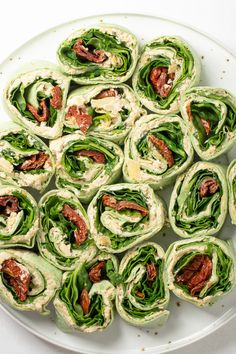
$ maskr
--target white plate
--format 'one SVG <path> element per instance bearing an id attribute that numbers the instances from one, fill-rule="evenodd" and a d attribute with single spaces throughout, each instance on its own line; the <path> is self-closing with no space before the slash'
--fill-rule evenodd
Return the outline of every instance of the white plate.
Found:
<path id="1" fill-rule="evenodd" d="M 19 323 L 33 333 L 47 341 L 77 352 L 89 354 L 112 354 L 161 353 L 176 349 L 202 338 L 229 321 L 236 313 L 236 290 L 208 309 L 199 309 L 192 305 L 179 300 L 172 294 L 169 308 L 171 312 L 168 322 L 163 328 L 149 331 L 130 326 L 120 319 L 117 315 L 113 324 L 104 333 L 92 334 L 66 334 L 57 329 L 54 323 L 54 313 L 49 317 L 44 318 L 37 314 L 17 312 L 3 304 L 1 308 Z M 124 15 L 119 14 L 85 18 L 61 25 L 47 31 L 32 39 L 14 52 L 0 67 L 0 92 L 2 93 L 5 86 L 11 76 L 24 64 L 29 62 L 34 65 L 38 59 L 56 62 L 56 50 L 60 42 L 72 32 L 79 28 L 101 22 L 113 23 L 124 26 L 134 33 L 139 39 L 143 43 L 157 36 L 164 35 L 179 35 L 189 42 L 201 58 L 202 64 L 201 84 L 226 88 L 236 95 L 235 87 L 236 77 L 236 59 L 220 45 L 204 35 L 186 26 L 167 20 L 154 17 L 128 14 Z M 154 239 L 165 248 L 172 242 L 176 240 L 177 236 L 167 229 L 162 232 Z M 231 225 L 229 218 L 220 233 L 221 238 L 228 238 L 233 237 L 236 229 Z M 236 154 L 232 151 L 219 160 L 227 164 Z M 0 112 L 1 121 L 9 120 L 1 105 Z M 161 194 L 167 202 L 171 191 L 171 187 Z"/>

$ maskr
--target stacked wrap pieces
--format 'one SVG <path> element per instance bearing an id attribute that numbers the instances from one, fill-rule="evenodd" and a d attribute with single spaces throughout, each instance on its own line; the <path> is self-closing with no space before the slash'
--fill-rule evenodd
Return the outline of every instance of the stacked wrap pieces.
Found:
<path id="1" fill-rule="evenodd" d="M 135 124 L 126 140 L 124 151 L 125 159 L 123 167 L 123 173 L 125 181 L 132 183 L 147 183 L 155 189 L 160 189 L 173 182 L 176 176 L 184 171 L 192 162 L 194 154 L 186 126 L 181 118 L 176 115 L 169 115 L 163 116 L 155 114 L 150 114 L 139 119 Z"/>
<path id="2" fill-rule="evenodd" d="M 40 215 L 40 230 L 38 238 L 37 238 L 39 251 L 44 258 L 60 269 L 65 270 L 72 270 L 85 261 L 90 262 L 98 252 L 90 235 L 88 219 L 85 211 L 78 199 L 75 191 L 71 191 L 64 189 L 60 190 L 51 190 L 42 197 L 39 203 Z"/>
<path id="3" fill-rule="evenodd" d="M 120 263 L 119 272 L 122 279 L 122 283 L 118 285 L 117 289 L 116 304 L 117 311 L 122 318 L 133 325 L 152 328 L 159 325 L 163 325 L 168 317 L 169 312 L 166 308 L 169 301 L 169 293 L 166 278 L 166 271 L 164 261 L 164 251 L 159 245 L 153 242 L 147 242 L 132 249 L 127 252 Z"/>
<path id="4" fill-rule="evenodd" d="M 181 113 L 188 127 L 193 146 L 200 158 L 207 160 L 213 159 L 223 154 L 229 150 L 236 141 L 236 100 L 231 93 L 223 89 L 211 87 L 196 87 L 188 91 L 183 95 L 181 105 Z"/>
<path id="5" fill-rule="evenodd" d="M 236 264 L 234 248 L 230 241 L 224 241 L 211 236 L 203 236 L 190 240 L 177 241 L 170 245 L 166 254 L 166 260 L 167 276 L 169 289 L 173 291 L 175 295 L 200 307 L 203 307 L 213 303 L 218 298 L 228 293 L 236 284 L 235 270 Z"/>
<path id="6" fill-rule="evenodd" d="M 226 178 L 224 169 L 219 165 L 209 162 L 199 161 L 194 164 L 182 175 L 177 178 L 171 197 L 169 207 L 169 217 L 170 223 L 174 231 L 180 236 L 186 238 L 200 236 L 204 233 L 206 235 L 212 235 L 218 232 L 222 227 L 226 217 L 227 212 L 228 192 Z"/>
<path id="7" fill-rule="evenodd" d="M 63 276 L 63 283 L 61 287 L 58 291 L 54 301 L 57 317 L 57 324 L 62 330 L 67 332 L 75 330 L 81 332 L 85 332 L 89 333 L 106 329 L 113 322 L 113 301 L 115 297 L 115 286 L 119 280 L 118 271 L 118 263 L 116 257 L 102 252 L 90 262 L 83 263 L 72 272 L 66 272 Z"/>
<path id="8" fill-rule="evenodd" d="M 38 135 L 44 138 L 50 139 L 54 139 L 62 135 L 64 111 L 70 80 L 55 69 L 49 69 L 45 68 L 23 73 L 18 76 L 9 83 L 5 93 L 5 101 L 14 121 Z"/>
<path id="9" fill-rule="evenodd" d="M 90 224 L 90 230 L 93 238 L 98 248 L 106 252 L 117 253 L 123 252 L 141 242 L 148 239 L 158 233 L 162 228 L 165 222 L 166 212 L 163 203 L 160 199 L 148 185 L 142 184 L 135 184 L 122 183 L 114 185 L 105 186 L 100 189 L 89 205 L 88 210 L 88 216 Z"/>
<path id="10" fill-rule="evenodd" d="M 119 144 L 123 143 L 125 138 L 129 132 L 134 123 L 140 116 L 146 112 L 141 106 L 130 87 L 124 84 L 117 85 L 107 84 L 96 85 L 81 87 L 71 91 L 68 97 L 65 110 L 64 129 L 64 133 L 70 133 L 80 129 L 82 133 L 100 138 L 104 138 Z"/>
<path id="11" fill-rule="evenodd" d="M 39 224 L 38 207 L 36 202 L 32 196 L 27 192 L 19 187 L 8 185 L 2 185 L 0 188 L 0 248 L 12 247 L 17 246 L 22 246 L 28 248 L 32 248 L 35 243 L 35 237 L 39 228 Z"/>
<path id="12" fill-rule="evenodd" d="M 136 65 L 138 57 L 138 43 L 136 37 L 124 28 L 113 25 L 102 24 L 80 30 L 75 32 L 62 42 L 57 53 L 58 59 L 62 69 L 67 74 L 72 75 L 73 80 L 79 84 L 114 83 L 121 83 L 126 81 L 131 77 Z"/>
<path id="13" fill-rule="evenodd" d="M 47 187 L 54 173 L 54 163 L 51 152 L 45 143 L 40 139 L 34 135 L 29 133 L 24 129 L 16 125 L 12 125 L 6 130 L 2 130 L 0 133 L 0 171 L 4 174 L 7 181 L 14 184 L 14 182 L 21 187 L 31 187 L 40 191 L 41 192 Z"/>
<path id="14" fill-rule="evenodd" d="M 55 140 L 50 143 L 50 148 L 54 156 L 56 163 L 56 184 L 58 188 L 69 188 L 72 186 L 78 190 L 78 196 L 81 201 L 85 203 L 89 202 L 97 191 L 100 186 L 114 182 L 120 177 L 123 160 L 123 151 L 115 144 L 105 140 L 93 137 L 86 137 L 82 134 L 74 133 Z"/>
<path id="15" fill-rule="evenodd" d="M 198 84 L 200 76 L 200 64 L 198 59 L 189 47 L 188 44 L 178 37 L 163 36 L 153 40 L 144 46 L 134 74 L 132 80 L 134 90 L 144 106 L 154 112 L 163 114 L 172 113 L 177 113 L 180 109 L 180 95 L 185 92 L 188 88 Z"/>
<path id="16" fill-rule="evenodd" d="M 36 311 L 44 315 L 46 315 L 50 313 L 46 307 L 53 297 L 61 282 L 61 272 L 44 260 L 44 259 L 32 252 L 23 250 L 7 249 L 9 250 L 0 250 L 0 295 L 9 305 L 18 310 L 27 311 Z"/>

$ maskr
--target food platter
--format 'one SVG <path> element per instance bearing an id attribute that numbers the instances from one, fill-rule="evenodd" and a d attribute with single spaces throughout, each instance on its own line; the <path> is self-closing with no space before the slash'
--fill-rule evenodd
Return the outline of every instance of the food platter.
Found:
<path id="1" fill-rule="evenodd" d="M 199 309 L 190 304 L 178 300 L 172 293 L 169 309 L 171 313 L 169 320 L 163 328 L 148 330 L 130 326 L 116 316 L 113 324 L 105 332 L 93 334 L 67 334 L 62 332 L 55 326 L 53 308 L 50 317 L 45 317 L 32 313 L 17 312 L 2 303 L 1 308 L 19 323 L 33 333 L 47 341 L 67 349 L 82 353 L 101 354 L 112 353 L 117 354 L 125 352 L 132 354 L 144 352 L 149 353 L 158 353 L 170 351 L 191 343 L 209 334 L 235 316 L 236 312 L 235 298 L 236 290 L 234 291 L 208 309 Z M 136 35 L 142 44 L 157 36 L 166 35 L 177 35 L 185 39 L 193 48 L 200 58 L 202 66 L 201 85 L 221 87 L 230 90 L 235 96 L 236 66 L 236 59 L 220 45 L 206 36 L 183 25 L 167 20 L 154 17 L 131 14 L 115 15 L 110 14 L 76 20 L 49 30 L 32 39 L 14 52 L 3 62 L 0 68 L 1 76 L 0 88 L 2 93 L 13 74 L 27 64 L 33 67 L 37 67 L 38 60 L 56 63 L 56 51 L 61 40 L 74 31 L 82 27 L 98 23 L 112 23 L 126 27 Z M 179 239 L 170 228 L 166 227 L 154 238 L 165 250 L 170 243 Z M 228 217 L 224 226 L 218 234 L 222 239 L 234 238 L 235 230 Z M 230 152 L 217 159 L 219 163 L 228 165 L 235 155 L 233 147 Z M 172 186 L 158 193 L 168 205 Z M 1 124 L 9 120 L 7 113 L 1 104 Z"/>

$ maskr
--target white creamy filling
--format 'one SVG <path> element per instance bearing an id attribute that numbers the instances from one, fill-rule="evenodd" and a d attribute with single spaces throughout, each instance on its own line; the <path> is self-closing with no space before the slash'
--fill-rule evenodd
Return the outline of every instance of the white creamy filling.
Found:
<path id="1" fill-rule="evenodd" d="M 134 215 L 136 216 L 131 216 L 125 215 L 115 211 L 109 210 L 111 211 L 105 211 L 102 213 L 100 221 L 105 227 L 113 233 L 119 236 L 123 237 L 124 235 L 128 237 L 128 235 L 133 236 L 133 232 L 127 233 L 129 232 L 124 232 L 124 227 L 123 229 L 124 224 L 128 222 L 131 223 L 135 223 L 140 221 L 142 217 L 140 213 L 140 216 Z M 139 229 L 142 229 L 141 225 Z"/>
<path id="2" fill-rule="evenodd" d="M 14 212 L 10 212 L 12 213 L 7 217 L 2 220 L 2 217 L 1 219 L 2 223 L 4 221 L 5 226 L 4 227 L 0 227 L 0 233 L 3 235 L 8 236 L 14 234 L 14 233 L 23 219 L 24 213 L 23 211 L 19 211 L 18 213 Z"/>

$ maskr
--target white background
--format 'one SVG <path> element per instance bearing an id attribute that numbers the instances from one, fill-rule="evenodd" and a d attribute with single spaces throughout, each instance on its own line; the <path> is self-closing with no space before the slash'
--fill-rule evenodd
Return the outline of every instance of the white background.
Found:
<path id="1" fill-rule="evenodd" d="M 206 33 L 223 44 L 232 53 L 236 56 L 236 41 L 235 37 L 236 31 L 236 0 L 230 0 L 157 0 L 66 0 L 62 1 L 56 0 L 2 0 L 0 10 L 0 36 L 1 40 L 0 63 L 15 49 L 29 39 L 50 27 L 84 16 L 108 13 L 120 13 L 129 12 L 153 15 L 173 19 L 196 28 L 201 31 Z M 43 353 L 52 354 L 67 354 L 71 352 L 55 347 L 37 338 L 21 327 L 0 310 L 0 354 L 39 354 Z M 177 354 L 198 354 L 202 351 L 206 354 L 236 354 L 236 318 L 225 326 L 204 339 L 184 348 L 173 352 Z M 194 318 L 189 318 L 189 321 L 194 321 Z"/>

